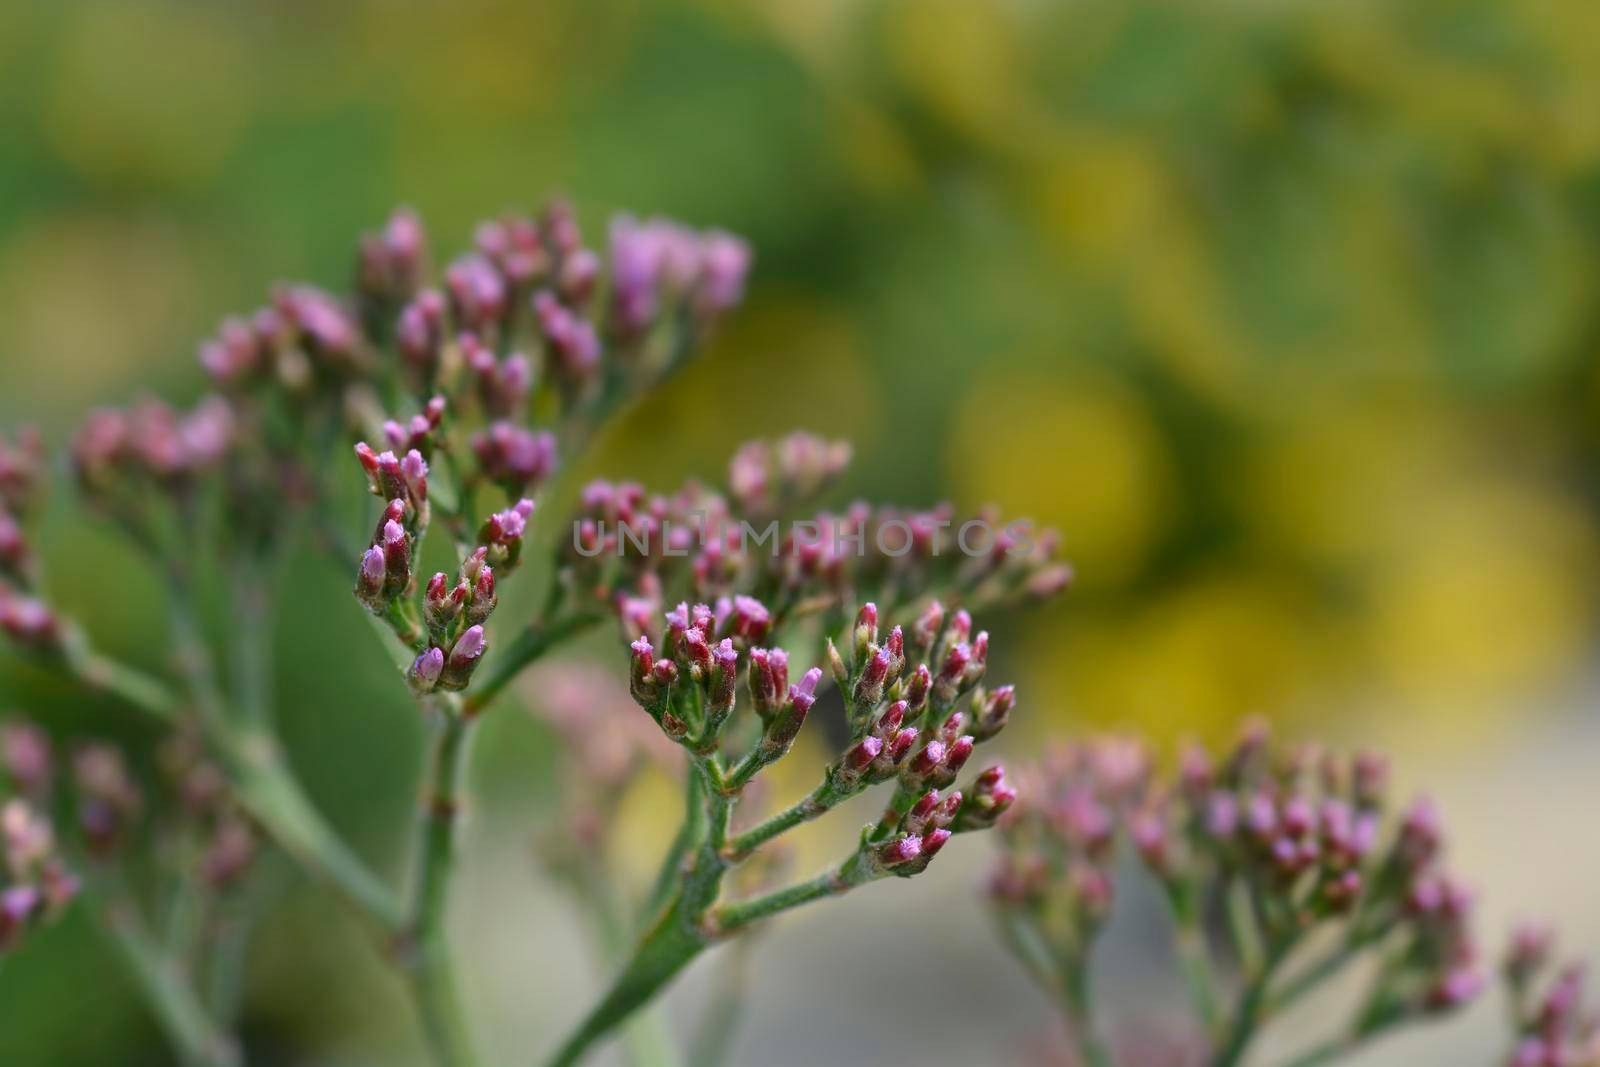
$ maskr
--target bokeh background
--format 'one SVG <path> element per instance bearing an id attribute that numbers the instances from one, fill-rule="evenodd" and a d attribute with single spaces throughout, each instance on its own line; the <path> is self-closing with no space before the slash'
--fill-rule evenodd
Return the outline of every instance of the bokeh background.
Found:
<path id="1" fill-rule="evenodd" d="M 466 243 L 475 218 L 568 193 L 593 233 L 613 209 L 668 213 L 747 234 L 758 252 L 749 303 L 692 373 L 633 413 L 587 465 L 668 486 L 686 474 L 715 475 L 740 439 L 804 427 L 854 439 L 859 458 L 843 491 L 903 502 L 996 503 L 1060 527 L 1080 580 L 1060 604 L 999 622 L 998 665 L 1023 691 L 1013 752 L 1064 728 L 1139 727 L 1162 739 L 1227 736 L 1243 715 L 1268 714 L 1286 732 L 1390 746 L 1454 817 L 1457 863 L 1482 891 L 1490 936 L 1521 914 L 1558 916 L 1577 949 L 1600 953 L 1596 685 L 1600 501 L 1600 9 L 1589 0 L 1260 3 L 1249 0 L 764 0 L 760 3 L 36 3 L 0 2 L 0 422 L 33 421 L 59 443 L 84 407 L 153 389 L 186 400 L 202 388 L 194 342 L 281 278 L 343 283 L 355 236 L 402 202 L 420 209 L 440 247 Z M 923 880 L 795 916 L 765 942 L 736 1063 L 1019 1063 L 1051 1041 L 1049 1009 L 992 944 L 971 896 L 985 844 L 964 841 Z M 548 737 L 533 719 L 507 710 L 481 737 L 468 878 L 458 918 L 499 1062 L 527 1062 L 575 1016 L 600 976 L 527 848 L 554 771 Z M 419 733 L 340 577 L 307 558 L 294 575 L 277 642 L 285 731 L 308 787 L 375 862 L 399 870 Z M 290 886 L 274 909 L 251 975 L 246 1030 L 254 1060 L 268 1064 L 409 1064 L 416 1038 L 371 950 L 321 894 Z M 159 1065 L 168 1054 L 90 925 L 81 915 L 33 942 L 0 973 L 0 1063 Z M 151 579 L 60 492 L 47 522 L 54 595 L 114 650 L 159 665 L 163 626 Z M 0 704 L 39 713 L 62 735 L 107 731 L 139 744 L 139 727 L 1 657 Z M 1379 1046 L 1363 1063 L 1488 1063 L 1497 1004 L 1461 1026 Z M 1111 967 L 1130 1026 L 1149 991 L 1135 963 Z M 684 1028 L 716 971 L 702 966 L 669 1005 Z M 1136 903 L 1113 936 L 1137 962 L 1144 932 Z M 824 834 L 802 856 L 820 863 L 838 843 Z M 636 800 L 646 842 L 657 796 Z"/>

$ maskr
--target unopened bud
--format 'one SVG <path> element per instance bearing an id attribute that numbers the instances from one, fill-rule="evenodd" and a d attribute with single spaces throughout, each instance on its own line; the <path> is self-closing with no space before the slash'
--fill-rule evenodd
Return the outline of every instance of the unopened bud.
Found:
<path id="1" fill-rule="evenodd" d="M 730 627 L 732 635 L 744 647 L 764 639 L 770 629 L 771 619 L 769 611 L 760 601 L 748 596 L 735 596 L 732 601 Z"/>
<path id="2" fill-rule="evenodd" d="M 849 672 L 831 639 L 827 642 L 827 655 L 830 671 L 836 683 L 842 688 L 849 683 Z"/>
<path id="3" fill-rule="evenodd" d="M 925 664 L 919 664 L 913 673 L 905 690 L 905 698 L 908 708 L 908 712 L 913 718 L 920 714 L 925 707 L 931 690 L 933 678 L 929 669 Z"/>
<path id="4" fill-rule="evenodd" d="M 891 704 L 879 718 L 873 727 L 873 733 L 886 741 L 893 737 L 899 730 L 903 722 L 907 706 L 904 699 Z"/>
<path id="5" fill-rule="evenodd" d="M 917 730 L 911 727 L 904 727 L 887 742 L 883 754 L 891 765 L 898 765 L 904 760 L 914 746 L 919 736 Z"/>
<path id="6" fill-rule="evenodd" d="M 879 862 L 884 868 L 891 868 L 912 862 L 922 854 L 922 842 L 919 837 L 907 835 L 899 838 L 880 848 L 876 854 Z"/>
<path id="7" fill-rule="evenodd" d="M 881 752 L 884 746 L 882 741 L 875 737 L 868 735 L 850 748 L 841 761 L 841 772 L 848 778 L 857 777 L 869 767 Z"/>
<path id="8" fill-rule="evenodd" d="M 460 690 L 466 688 L 471 676 L 487 647 L 484 631 L 482 625 L 474 625 L 465 630 L 457 639 L 446 660 L 445 666 L 439 681 L 439 686 L 448 690 Z"/>
<path id="9" fill-rule="evenodd" d="M 853 648 L 854 662 L 859 664 L 864 662 L 869 653 L 869 647 L 876 644 L 878 631 L 878 612 L 875 604 L 869 601 L 860 608 L 853 632 Z"/>
<path id="10" fill-rule="evenodd" d="M 735 702 L 738 658 L 731 639 L 724 639 L 714 651 L 706 708 L 708 724 L 714 733 L 732 710 Z"/>
<path id="11" fill-rule="evenodd" d="M 973 733 L 978 740 L 987 740 L 1001 731 L 1008 722 L 1010 713 L 1015 703 L 1014 686 L 1006 685 L 998 688 L 990 694 L 981 689 L 975 691 L 972 704 L 973 718 Z"/>
<path id="12" fill-rule="evenodd" d="M 938 674 L 933 683 L 932 694 L 933 706 L 937 709 L 947 708 L 955 701 L 963 687 L 966 670 L 971 661 L 971 647 L 963 643 L 953 646 L 946 656 Z"/>
<path id="13" fill-rule="evenodd" d="M 494 571 L 486 565 L 480 568 L 472 585 L 471 594 L 466 611 L 466 619 L 469 625 L 479 625 L 486 621 L 498 604 Z"/>
<path id="14" fill-rule="evenodd" d="M 928 655 L 944 624 L 944 608 L 938 600 L 932 600 L 912 625 L 912 637 L 920 655 Z"/>
<path id="15" fill-rule="evenodd" d="M 995 821 L 1016 801 L 1017 793 L 1006 780 L 1003 767 L 996 765 L 983 770 L 975 780 L 967 798 L 958 814 L 955 829 L 962 831 L 981 829 L 994 825 Z"/>
<path id="16" fill-rule="evenodd" d="M 939 768 L 944 761 L 946 755 L 944 743 L 936 739 L 928 742 L 912 759 L 909 768 L 910 772 L 919 778 L 930 778 Z"/>
<path id="17" fill-rule="evenodd" d="M 882 699 L 891 661 L 890 655 L 887 649 L 877 649 L 867 661 L 854 689 L 853 702 L 857 709 L 866 710 L 875 708 Z"/>
<path id="18" fill-rule="evenodd" d="M 429 648 L 417 657 L 408 671 L 406 679 L 415 693 L 424 694 L 431 692 L 437 686 L 445 665 L 445 657 L 442 649 L 436 646 Z"/>

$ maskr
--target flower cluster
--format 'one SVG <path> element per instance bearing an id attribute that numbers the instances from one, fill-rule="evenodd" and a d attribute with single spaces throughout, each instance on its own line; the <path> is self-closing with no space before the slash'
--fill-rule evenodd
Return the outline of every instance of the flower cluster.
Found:
<path id="1" fill-rule="evenodd" d="M 1568 963 L 1554 967 L 1555 938 L 1551 928 L 1529 924 L 1514 931 L 1501 971 L 1511 1006 L 1515 1030 L 1514 1045 L 1505 1062 L 1508 1067 L 1597 1067 L 1600 1063 L 1600 1017 L 1583 1003 L 1585 968 L 1581 963 Z"/>
<path id="2" fill-rule="evenodd" d="M 0 631 L 26 649 L 50 649 L 60 641 L 59 623 L 51 609 L 37 596 L 38 566 L 25 526 L 40 506 L 44 460 L 43 443 L 36 433 L 24 430 L 13 441 L 0 436 Z"/>
<path id="3" fill-rule="evenodd" d="M 0 954 L 14 946 L 31 927 L 57 917 L 79 892 L 79 881 L 63 860 L 47 809 L 50 793 L 52 752 L 49 738 L 35 726 L 18 720 L 0 725 L 0 768 L 5 776 L 0 793 L 0 834 L 3 838 L 4 862 L 0 869 Z"/>
<path id="4" fill-rule="evenodd" d="M 1116 866 L 1114 848 L 1119 828 L 1147 789 L 1149 762 L 1142 745 L 1122 738 L 1102 738 L 1079 743 L 1063 743 L 1050 750 L 1037 765 L 1019 769 L 1016 788 L 1005 787 L 1012 798 L 1023 798 L 1000 823 L 1003 846 L 990 878 L 988 895 L 1003 918 L 1002 927 L 1014 947 L 1035 938 L 1050 946 L 1074 967 L 1085 968 L 1093 941 L 1110 914 Z"/>
<path id="5" fill-rule="evenodd" d="M 789 827 L 815 818 L 875 784 L 893 781 L 896 789 L 880 821 L 863 835 L 859 852 L 839 871 L 842 886 L 889 874 L 908 876 L 924 870 L 954 832 L 990 826 L 1013 797 L 998 766 L 984 771 L 963 791 L 952 788 L 978 742 L 992 737 L 1002 727 L 1014 699 L 1009 686 L 990 694 L 980 685 L 986 665 L 988 634 L 972 635 L 970 618 L 961 610 L 946 619 L 941 605 L 932 601 L 918 619 L 909 642 L 901 625 L 881 631 L 876 604 L 864 604 L 846 633 L 844 655 L 829 640 L 826 660 L 846 706 L 850 738 L 815 790 L 799 805 L 725 844 L 723 856 L 738 861 Z M 771 634 L 771 613 L 758 601 L 742 596 L 713 607 L 683 603 L 667 614 L 659 645 L 643 634 L 631 644 L 631 690 L 635 700 L 672 740 L 688 749 L 717 790 L 734 796 L 761 771 L 788 754 L 819 694 L 825 671 L 813 666 L 791 681 L 790 656 L 784 649 L 763 644 Z M 726 769 L 716 761 L 740 731 L 730 729 L 742 679 L 755 720 L 746 733 L 755 737 Z"/>
<path id="6" fill-rule="evenodd" d="M 493 568 L 486 563 L 488 548 L 478 548 L 462 563 L 457 580 L 452 586 L 444 572 L 435 573 L 428 583 L 423 598 L 423 621 L 426 633 L 426 647 L 415 659 L 407 674 L 408 683 L 421 696 L 438 688 L 448 691 L 459 691 L 466 688 L 477 665 L 487 649 L 484 625 L 498 604 Z"/>
<path id="7" fill-rule="evenodd" d="M 821 492 L 842 473 L 850 455 L 848 445 L 797 432 L 775 442 L 755 440 L 740 447 L 730 465 L 726 495 L 694 481 L 669 496 L 649 493 L 637 483 L 592 482 L 583 492 L 566 553 L 574 584 L 592 599 L 617 605 L 625 633 L 634 638 L 646 629 L 646 619 L 675 598 L 720 602 L 742 594 L 760 597 L 777 621 L 821 612 L 828 628 L 844 624 L 847 607 L 868 598 L 892 611 L 908 610 L 930 594 L 974 608 L 1005 604 L 1022 596 L 1049 597 L 1069 581 L 1070 570 L 1055 558 L 1056 535 L 986 512 L 958 522 L 947 505 L 921 512 L 854 503 L 841 515 L 825 511 L 784 524 L 777 518 Z"/>
<path id="8" fill-rule="evenodd" d="M 1378 961 L 1355 1016 L 1339 1040 L 1351 1048 L 1405 1021 L 1461 1006 L 1485 985 L 1470 927 L 1471 894 L 1441 868 L 1444 834 L 1432 805 L 1420 800 L 1395 819 L 1388 816 L 1386 761 L 1367 753 L 1344 759 L 1310 746 L 1286 751 L 1271 744 L 1264 727 L 1252 727 L 1220 762 L 1197 747 L 1186 751 L 1173 781 L 1159 780 L 1137 744 L 1101 742 L 1059 751 L 1024 780 L 1025 801 L 1004 829 L 1005 848 L 990 892 L 1012 947 L 1046 980 L 1069 991 L 1084 989 L 1090 946 L 1108 916 L 1112 898 L 1115 840 L 1124 835 L 1169 899 L 1185 964 L 1216 1064 L 1234 1064 L 1269 1017 L 1360 957 Z M 1230 955 L 1241 973 L 1232 1009 L 1222 1012 L 1211 976 L 1213 956 Z M 1226 954 L 1212 946 L 1211 919 L 1227 916 Z M 1318 943 L 1330 944 L 1322 957 L 1285 979 L 1291 960 L 1314 955 Z M 1077 1029 L 1093 1028 L 1081 997 Z M 1039 969 L 1040 958 L 1057 962 Z"/>

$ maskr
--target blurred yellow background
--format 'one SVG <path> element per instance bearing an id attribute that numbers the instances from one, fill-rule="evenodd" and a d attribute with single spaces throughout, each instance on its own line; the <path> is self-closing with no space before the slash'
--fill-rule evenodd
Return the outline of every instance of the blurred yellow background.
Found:
<path id="1" fill-rule="evenodd" d="M 1600 802 L 1573 750 L 1593 753 L 1600 418 L 1600 8 L 1590 0 L 1261 3 L 1250 0 L 802 0 L 511 4 L 12 2 L 0 5 L 0 422 L 37 421 L 59 443 L 83 408 L 153 388 L 186 398 L 203 387 L 193 350 L 226 311 L 251 308 L 275 279 L 344 282 L 356 236 L 402 202 L 421 210 L 439 247 L 464 245 L 474 219 L 566 192 L 594 236 L 613 209 L 672 214 L 748 235 L 758 254 L 750 300 L 705 360 L 611 435 L 592 468 L 666 484 L 688 474 L 715 475 L 740 439 L 804 427 L 854 439 L 858 457 L 845 491 L 901 503 L 996 504 L 1060 527 L 1078 585 L 1049 609 L 1000 621 L 996 669 L 1019 679 L 1018 750 L 1053 730 L 1089 724 L 1224 738 L 1242 715 L 1266 712 L 1294 731 L 1388 741 L 1480 818 L 1461 834 L 1488 881 L 1525 887 L 1524 868 L 1495 852 L 1519 827 L 1484 812 L 1482 768 L 1540 738 L 1510 803 Z M 335 695 L 311 684 L 353 657 L 377 661 L 340 586 L 287 611 L 279 666 L 307 692 L 287 728 L 308 751 L 347 754 L 366 734 L 343 710 L 383 688 L 382 663 L 364 664 Z M 152 654 L 139 583 L 120 585 L 118 551 L 59 498 L 51 517 L 57 590 L 116 647 Z M 15 1014 L 0 1006 L 0 1046 L 55 1040 L 60 1062 L 163 1062 L 120 1045 L 140 1017 L 126 1004 L 71 1034 L 70 974 L 41 966 Z M 371 790 L 344 781 L 334 756 L 303 760 L 309 783 L 370 848 L 394 850 L 413 757 L 402 730 Z M 252 1019 L 288 1063 L 366 1011 L 358 996 L 309 1007 L 279 990 Z M 98 713 L 0 659 L 3 704 L 43 705 L 88 729 Z M 481 772 L 515 779 L 535 741 L 509 726 Z M 294 962 L 282 949 L 257 978 L 269 990 Z M 1521 832 L 1533 856 L 1562 857 L 1554 839 Z"/>

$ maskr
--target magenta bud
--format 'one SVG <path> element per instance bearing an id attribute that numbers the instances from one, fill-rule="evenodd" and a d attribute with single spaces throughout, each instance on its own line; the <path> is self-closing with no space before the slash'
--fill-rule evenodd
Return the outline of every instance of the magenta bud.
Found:
<path id="1" fill-rule="evenodd" d="M 712 664 L 712 652 L 704 631 L 698 627 L 692 627 L 684 633 L 683 644 L 689 665 L 703 677 L 709 674 Z"/>
<path id="2" fill-rule="evenodd" d="M 830 672 L 836 683 L 842 688 L 849 682 L 849 671 L 830 638 L 827 643 L 827 656 Z"/>
<path id="3" fill-rule="evenodd" d="M 905 759 L 918 739 L 918 733 L 916 729 L 909 727 L 904 727 L 886 744 L 885 754 L 891 764 L 897 765 Z"/>
<path id="4" fill-rule="evenodd" d="M 903 723 L 907 705 L 903 699 L 890 704 L 874 726 L 873 733 L 883 739 L 887 740 L 895 735 Z"/>
<path id="5" fill-rule="evenodd" d="M 980 689 L 975 695 L 973 704 L 975 721 L 973 729 L 979 740 L 986 740 L 997 734 L 1006 725 L 1015 702 L 1014 686 L 1006 685 L 986 694 Z"/>
<path id="6" fill-rule="evenodd" d="M 1236 831 L 1238 824 L 1238 804 L 1232 793 L 1218 791 L 1210 794 L 1207 802 L 1205 822 L 1207 833 L 1215 840 L 1222 841 L 1231 838 Z"/>
<path id="7" fill-rule="evenodd" d="M 731 711 L 734 705 L 737 673 L 737 654 L 730 639 L 724 638 L 712 653 L 713 664 L 709 676 L 710 687 L 707 704 L 707 710 L 711 725 L 715 728 Z"/>
<path id="8" fill-rule="evenodd" d="M 890 632 L 886 645 L 893 657 L 903 661 L 904 657 L 904 639 L 902 627 L 896 625 Z"/>
<path id="9" fill-rule="evenodd" d="M 975 739 L 969 735 L 963 735 L 955 740 L 949 747 L 944 758 L 944 765 L 946 770 L 953 773 L 960 770 L 972 755 L 975 745 Z"/>
<path id="10" fill-rule="evenodd" d="M 1304 837 L 1315 829 L 1317 824 L 1316 811 L 1305 797 L 1294 796 L 1283 805 L 1282 814 L 1283 831 L 1294 838 Z"/>
<path id="11" fill-rule="evenodd" d="M 653 647 L 647 636 L 641 636 L 630 644 L 632 674 L 636 679 L 643 680 L 651 674 L 654 664 Z"/>
<path id="12" fill-rule="evenodd" d="M 1521 924 L 1513 931 L 1505 963 L 1505 968 L 1508 978 L 1515 984 L 1525 983 L 1544 968 L 1551 956 L 1555 941 L 1553 929 L 1546 924 Z"/>
<path id="13" fill-rule="evenodd" d="M 869 735 L 858 742 L 847 751 L 842 761 L 842 770 L 857 775 L 871 765 L 883 749 L 883 742 L 877 738 Z"/>
<path id="14" fill-rule="evenodd" d="M 936 735 L 948 746 L 961 736 L 965 722 L 965 717 L 961 712 L 957 711 L 951 713 L 940 726 Z"/>
<path id="15" fill-rule="evenodd" d="M 878 633 L 878 613 L 875 603 L 868 602 L 860 608 L 852 635 L 853 640 L 852 645 L 855 664 L 860 665 L 865 659 L 876 642 Z"/>
<path id="16" fill-rule="evenodd" d="M 920 839 L 920 854 L 925 858 L 930 859 L 940 851 L 952 835 L 951 830 L 944 828 L 937 828 L 926 834 Z"/>
<path id="17" fill-rule="evenodd" d="M 912 759 L 909 769 L 919 777 L 931 775 L 943 764 L 946 756 L 945 745 L 940 741 L 936 739 L 928 742 Z"/>
<path id="18" fill-rule="evenodd" d="M 1402 861 L 1413 869 L 1420 869 L 1428 864 L 1440 851 L 1443 834 L 1442 826 L 1436 811 L 1429 799 L 1423 798 L 1415 802 L 1403 819 L 1397 844 L 1397 851 Z"/>
<path id="19" fill-rule="evenodd" d="M 918 836 L 903 836 L 882 847 L 876 854 L 884 867 L 895 867 L 915 860 L 922 852 L 922 841 Z"/>
<path id="20" fill-rule="evenodd" d="M 481 657 L 485 647 L 484 629 L 480 626 L 472 626 L 465 631 L 457 641 L 451 653 L 451 665 L 470 663 Z"/>
<path id="21" fill-rule="evenodd" d="M 1480 971 L 1468 964 L 1463 964 L 1450 969 L 1429 992 L 1427 1002 L 1429 1008 L 1438 1011 L 1452 1010 L 1461 1007 L 1476 998 L 1486 986 L 1486 979 Z"/>
<path id="22" fill-rule="evenodd" d="M 932 699 L 935 707 L 940 709 L 950 706 L 958 696 L 964 686 L 967 669 L 972 660 L 971 647 L 963 643 L 953 646 L 947 654 L 932 687 Z"/>
<path id="23" fill-rule="evenodd" d="M 906 820 L 909 826 L 915 826 L 919 833 L 921 827 L 926 825 L 939 805 L 940 801 L 940 795 L 937 789 L 931 789 L 918 799 L 907 813 Z"/>
<path id="24" fill-rule="evenodd" d="M 363 590 L 369 589 L 375 593 L 381 589 L 385 573 L 385 553 L 380 547 L 373 546 L 364 553 L 359 570 L 359 576 Z"/>
<path id="25" fill-rule="evenodd" d="M 748 596 L 735 596 L 732 602 L 730 627 L 733 637 L 746 645 L 764 639 L 770 629 L 771 617 L 769 611 L 760 601 Z"/>
<path id="26" fill-rule="evenodd" d="M 916 645 L 924 654 L 931 649 L 943 626 L 944 620 L 944 608 L 939 601 L 935 600 L 930 602 L 912 625 L 912 635 Z"/>
<path id="27" fill-rule="evenodd" d="M 408 674 L 408 680 L 413 690 L 419 693 L 426 693 L 433 690 L 441 677 L 445 664 L 445 657 L 442 649 L 438 647 L 431 647 L 416 658 Z"/>
<path id="28" fill-rule="evenodd" d="M 445 662 L 445 668 L 439 680 L 439 687 L 451 690 L 464 689 L 487 647 L 484 631 L 482 625 L 472 625 L 458 637 Z"/>
<path id="29" fill-rule="evenodd" d="M 854 704 L 861 709 L 872 709 L 881 701 L 891 662 L 890 654 L 887 649 L 878 649 L 867 662 L 855 687 L 854 694 Z"/>
<path id="30" fill-rule="evenodd" d="M 932 683 L 932 677 L 928 667 L 924 664 L 920 664 L 913 673 L 906 690 L 906 701 L 908 705 L 908 713 L 913 714 L 919 713 L 925 706 L 929 695 Z"/>

